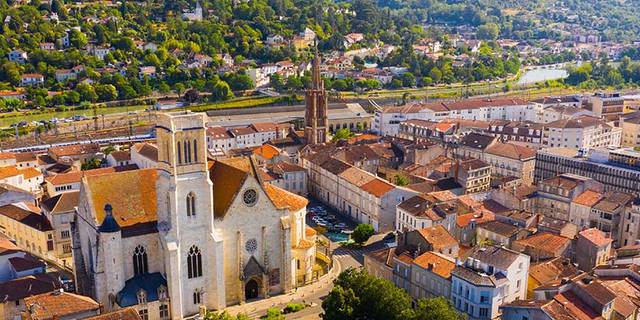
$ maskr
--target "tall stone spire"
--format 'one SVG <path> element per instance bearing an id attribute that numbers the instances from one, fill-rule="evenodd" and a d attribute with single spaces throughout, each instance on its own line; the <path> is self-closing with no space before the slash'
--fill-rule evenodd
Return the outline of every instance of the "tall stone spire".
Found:
<path id="1" fill-rule="evenodd" d="M 320 72 L 320 57 L 316 44 L 315 51 L 315 55 L 312 64 L 312 83 L 311 88 L 306 91 L 305 98 L 305 103 L 306 107 L 305 114 L 305 137 L 308 144 L 319 144 L 327 142 L 327 124 L 328 120 L 327 111 L 327 98 Z"/>

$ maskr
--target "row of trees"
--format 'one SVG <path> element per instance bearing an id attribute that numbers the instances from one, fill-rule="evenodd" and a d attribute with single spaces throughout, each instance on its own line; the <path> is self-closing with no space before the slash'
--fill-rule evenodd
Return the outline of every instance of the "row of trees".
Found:
<path id="1" fill-rule="evenodd" d="M 633 63 L 629 57 L 624 57 L 620 64 L 616 67 L 612 66 L 605 55 L 597 61 L 590 63 L 585 63 L 569 69 L 569 74 L 565 81 L 567 84 L 589 89 L 606 86 L 620 87 L 624 85 L 633 83 L 636 84 L 640 83 L 640 63 Z"/>

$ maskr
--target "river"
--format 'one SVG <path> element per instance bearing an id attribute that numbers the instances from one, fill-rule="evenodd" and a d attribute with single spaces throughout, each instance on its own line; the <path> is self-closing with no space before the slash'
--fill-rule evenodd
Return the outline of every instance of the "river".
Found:
<path id="1" fill-rule="evenodd" d="M 568 76 L 568 72 L 564 69 L 556 67 L 554 68 L 544 69 L 544 68 L 528 70 L 521 76 L 517 83 L 519 85 L 524 85 L 531 84 L 548 80 L 556 80 L 565 78 Z"/>

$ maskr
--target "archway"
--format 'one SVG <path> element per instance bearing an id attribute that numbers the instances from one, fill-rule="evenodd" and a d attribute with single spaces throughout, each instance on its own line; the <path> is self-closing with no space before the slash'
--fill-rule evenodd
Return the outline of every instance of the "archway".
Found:
<path id="1" fill-rule="evenodd" d="M 245 299 L 247 300 L 251 300 L 257 298 L 258 298 L 259 287 L 258 282 L 254 279 L 250 279 L 245 285 Z"/>

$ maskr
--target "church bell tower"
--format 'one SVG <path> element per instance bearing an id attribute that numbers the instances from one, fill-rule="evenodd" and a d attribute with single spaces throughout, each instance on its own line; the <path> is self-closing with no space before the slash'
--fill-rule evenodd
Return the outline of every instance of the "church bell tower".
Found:
<path id="1" fill-rule="evenodd" d="M 315 56 L 313 60 L 312 71 L 312 87 L 305 92 L 305 103 L 306 107 L 305 114 L 305 137 L 308 144 L 319 144 L 327 142 L 327 125 L 328 120 L 327 111 L 327 100 L 326 91 L 320 73 L 320 57 L 316 46 Z"/>

